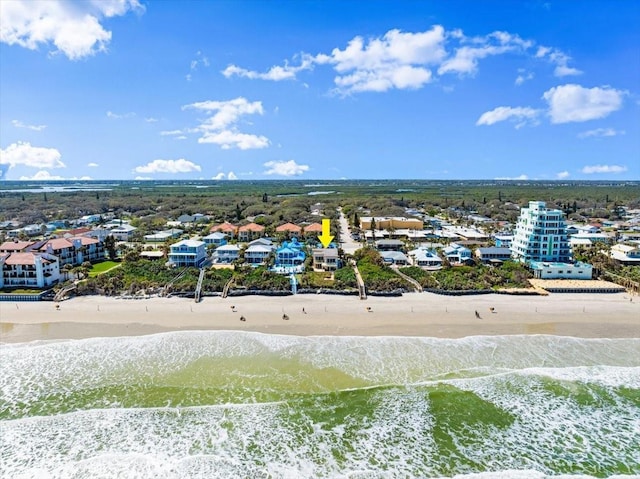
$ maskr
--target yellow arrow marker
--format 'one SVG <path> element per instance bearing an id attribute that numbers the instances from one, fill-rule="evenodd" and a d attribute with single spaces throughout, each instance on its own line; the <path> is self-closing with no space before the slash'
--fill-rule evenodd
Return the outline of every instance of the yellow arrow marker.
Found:
<path id="1" fill-rule="evenodd" d="M 322 234 L 318 238 L 322 244 L 324 248 L 327 248 L 335 236 L 330 235 L 330 219 L 322 219 Z"/>

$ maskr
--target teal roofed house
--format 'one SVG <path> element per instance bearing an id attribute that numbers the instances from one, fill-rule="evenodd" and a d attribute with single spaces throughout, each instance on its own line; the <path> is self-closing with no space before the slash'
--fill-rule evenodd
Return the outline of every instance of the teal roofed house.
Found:
<path id="1" fill-rule="evenodd" d="M 288 274 L 294 272 L 302 272 L 304 268 L 303 264 L 306 258 L 306 254 L 303 250 L 303 244 L 294 238 L 290 241 L 285 241 L 276 251 L 275 265 L 273 269 L 276 272 Z"/>

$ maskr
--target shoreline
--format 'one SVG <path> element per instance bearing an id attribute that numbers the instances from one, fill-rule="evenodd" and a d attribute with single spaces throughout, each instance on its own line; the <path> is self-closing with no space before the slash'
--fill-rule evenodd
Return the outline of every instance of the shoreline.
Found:
<path id="1" fill-rule="evenodd" d="M 305 336 L 335 335 L 344 336 L 421 336 L 445 338 L 485 335 L 544 334 L 589 338 L 611 338 L 640 337 L 640 298 L 634 298 L 627 293 L 590 294 L 586 293 L 553 293 L 546 296 L 526 296 L 491 294 L 472 296 L 443 296 L 430 293 L 409 293 L 399 297 L 370 297 L 364 302 L 352 296 L 320 295 L 302 295 L 279 297 L 244 296 L 224 298 L 207 296 L 199 303 L 183 298 L 157 298 L 129 300 L 97 296 L 74 297 L 61 303 L 43 302 L 0 302 L 0 342 L 13 343 L 43 340 L 77 339 L 105 336 L 131 336 L 183 330 L 229 330 Z"/>

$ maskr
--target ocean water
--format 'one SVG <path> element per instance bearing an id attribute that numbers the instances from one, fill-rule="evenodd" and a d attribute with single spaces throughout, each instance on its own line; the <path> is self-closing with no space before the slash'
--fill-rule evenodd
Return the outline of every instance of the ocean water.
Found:
<path id="1" fill-rule="evenodd" d="M 387 337 L 300 337 L 224 331 L 191 331 L 142 336 L 0 345 L 0 477 L 14 478 L 436 478 L 636 477 L 640 475 L 640 339 L 581 339 L 552 336 L 482 336 L 459 339 Z"/>

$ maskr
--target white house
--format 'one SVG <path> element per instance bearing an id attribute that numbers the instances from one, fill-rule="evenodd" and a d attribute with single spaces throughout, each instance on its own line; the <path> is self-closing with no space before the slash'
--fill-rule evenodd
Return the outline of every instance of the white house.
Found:
<path id="1" fill-rule="evenodd" d="M 216 263 L 224 263 L 226 264 L 231 263 L 239 258 L 240 247 L 235 244 L 229 244 L 218 247 L 213 253 L 212 257 Z"/>
<path id="2" fill-rule="evenodd" d="M 244 252 L 244 258 L 246 262 L 254 266 L 265 264 L 270 254 L 274 252 L 276 248 L 274 245 L 267 245 L 258 243 L 249 245 Z"/>
<path id="3" fill-rule="evenodd" d="M 227 244 L 226 238 L 227 234 L 220 232 L 215 232 L 203 237 L 202 240 L 208 245 L 206 246 L 211 246 L 216 248 L 223 245 Z"/>
<path id="4" fill-rule="evenodd" d="M 111 235 L 118 241 L 129 241 L 134 233 L 137 229 L 137 228 L 129 224 L 124 223 L 111 229 Z"/>
<path id="5" fill-rule="evenodd" d="M 317 270 L 332 271 L 338 269 L 340 266 L 340 262 L 337 248 L 318 248 L 312 250 L 313 264 L 313 268 Z"/>
<path id="6" fill-rule="evenodd" d="M 418 248 L 408 252 L 408 256 L 413 259 L 413 264 L 422 268 L 427 269 L 436 270 L 442 268 L 443 260 L 433 251 L 427 248 L 423 247 Z"/>
<path id="7" fill-rule="evenodd" d="M 532 261 L 529 265 L 536 279 L 579 279 L 588 280 L 592 279 L 592 267 L 590 264 L 578 262 L 574 263 L 548 262 L 540 262 Z"/>
<path id="8" fill-rule="evenodd" d="M 617 261 L 623 264 L 636 265 L 640 265 L 640 247 L 622 244 L 616 244 L 611 247 L 611 257 Z"/>
<path id="9" fill-rule="evenodd" d="M 183 240 L 173 244 L 170 247 L 169 262 L 177 266 L 191 266 L 198 267 L 206 260 L 206 245 L 203 241 L 187 239 L 189 240 Z"/>

